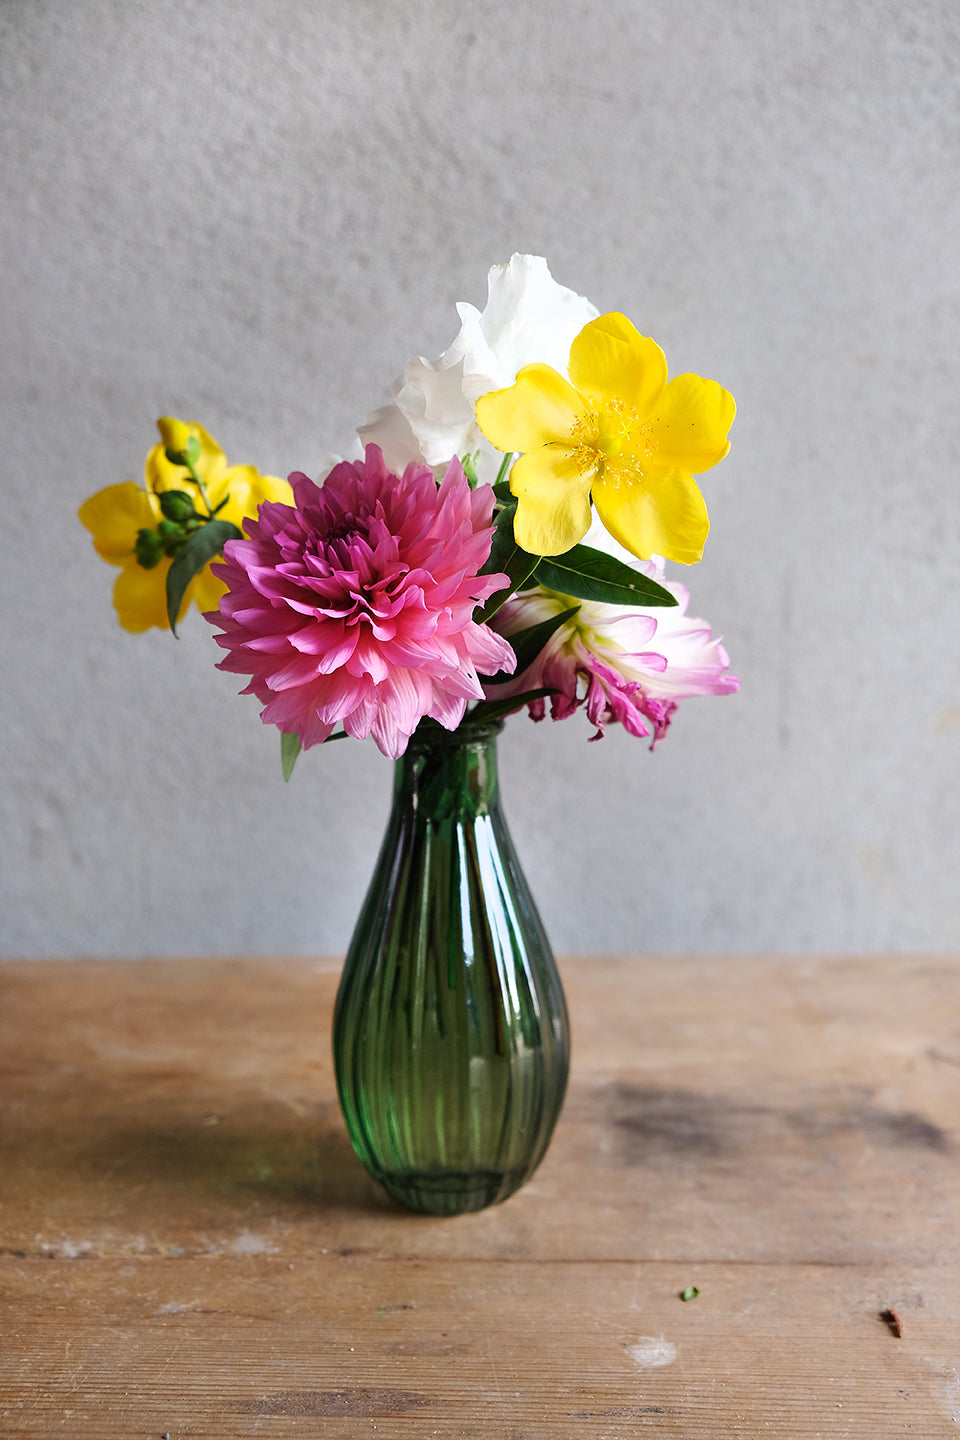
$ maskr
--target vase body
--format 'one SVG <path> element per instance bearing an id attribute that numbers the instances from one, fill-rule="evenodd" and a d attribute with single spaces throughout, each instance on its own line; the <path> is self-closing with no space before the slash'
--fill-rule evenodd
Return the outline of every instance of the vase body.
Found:
<path id="1" fill-rule="evenodd" d="M 334 1015 L 334 1057 L 341 1107 L 353 1146 L 368 1171 L 396 1200 L 415 1210 L 447 1215 L 476 1210 L 505 1199 L 528 1178 L 544 1155 L 562 1106 L 568 1070 L 569 1029 L 563 992 L 553 957 L 499 807 L 495 727 L 453 734 L 421 726 L 395 767 L 393 806 L 377 864 L 345 962 Z"/>

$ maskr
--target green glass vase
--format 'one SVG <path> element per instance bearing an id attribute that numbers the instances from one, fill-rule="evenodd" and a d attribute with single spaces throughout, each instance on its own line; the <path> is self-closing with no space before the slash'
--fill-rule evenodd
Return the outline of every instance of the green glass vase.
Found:
<path id="1" fill-rule="evenodd" d="M 432 722 L 422 722 L 396 766 L 392 809 L 379 857 L 345 962 L 334 1014 L 334 1059 L 341 1107 L 353 1146 L 365 1167 L 393 1198 L 409 1208 L 441 1216 L 474 1211 L 504 1200 L 530 1177 L 546 1150 L 562 1106 L 568 1072 L 569 1030 L 564 994 L 547 938 L 525 881 L 500 808 L 496 756 L 497 724 L 450 734 Z"/>

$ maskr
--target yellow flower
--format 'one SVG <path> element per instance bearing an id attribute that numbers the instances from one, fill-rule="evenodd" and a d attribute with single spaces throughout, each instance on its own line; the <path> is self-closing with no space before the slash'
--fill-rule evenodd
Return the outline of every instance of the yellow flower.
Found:
<path id="1" fill-rule="evenodd" d="M 102 559 L 121 568 L 112 595 L 121 627 L 136 634 L 152 627 L 167 628 L 166 579 L 172 560 L 164 557 L 154 568 L 144 569 L 137 561 L 135 549 L 139 529 L 155 530 L 162 517 L 158 495 L 167 490 L 185 490 L 193 496 L 198 514 L 204 515 L 207 509 L 186 469 L 167 460 L 164 449 L 182 449 L 193 435 L 201 448 L 194 464 L 213 509 L 229 494 L 229 499 L 216 517 L 240 526 L 244 516 L 255 517 L 260 504 L 267 500 L 291 503 L 293 493 L 287 480 L 260 475 L 254 466 L 227 466 L 226 457 L 202 426 L 194 422 L 183 423 L 166 416 L 157 423 L 163 440 L 149 451 L 145 464 L 146 490 L 129 481 L 105 487 L 85 501 L 77 514 L 92 535 L 94 547 Z M 216 609 L 225 587 L 210 571 L 209 565 L 189 582 L 177 622 L 194 601 L 201 611 Z"/>
<path id="2" fill-rule="evenodd" d="M 658 344 L 642 336 L 625 316 L 612 312 L 586 324 L 571 345 L 567 380 L 546 364 L 530 364 L 519 371 L 513 386 L 481 396 L 475 407 L 479 427 L 495 449 L 522 452 L 510 475 L 511 491 L 519 498 L 514 530 L 518 545 L 533 554 L 561 555 L 582 539 L 591 524 L 591 498 L 606 529 L 631 552 L 644 560 L 654 553 L 686 564 L 700 560 L 709 525 L 705 502 L 693 477 L 716 465 L 729 452 L 728 432 L 736 411 L 732 396 L 715 382 L 689 373 L 668 380 L 666 360 Z"/>

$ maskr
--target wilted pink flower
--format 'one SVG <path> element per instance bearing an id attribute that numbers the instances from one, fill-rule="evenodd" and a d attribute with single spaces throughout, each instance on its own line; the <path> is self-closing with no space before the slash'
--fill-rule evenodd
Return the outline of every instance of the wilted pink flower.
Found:
<path id="1" fill-rule="evenodd" d="M 450 730 L 462 720 L 467 699 L 483 697 L 476 669 L 488 674 L 513 664 L 512 650 L 498 634 L 472 620 L 474 605 L 505 584 L 505 576 L 476 576 L 490 552 L 493 494 L 488 485 L 471 492 L 459 461 L 451 461 L 439 490 L 429 467 L 412 463 L 400 477 L 388 471 L 378 446 L 369 445 L 364 460 L 337 464 L 320 487 L 303 474 L 291 474 L 295 504 L 264 503 L 257 519 L 243 522 L 247 538 L 226 543 L 224 563 L 214 568 L 228 587 L 218 610 L 206 617 L 223 630 L 216 641 L 230 653 L 217 668 L 252 676 L 246 690 L 264 703 L 261 719 L 299 737 L 304 749 L 324 741 L 340 722 L 350 737 L 372 736 L 382 752 L 396 759 L 421 718 L 429 715 Z"/>
<path id="2" fill-rule="evenodd" d="M 537 688 L 551 688 L 550 707 L 553 720 L 565 719 L 583 705 L 596 731 L 591 740 L 601 739 L 606 725 L 618 721 L 634 736 L 652 735 L 651 749 L 666 733 L 679 699 L 695 695 L 733 693 L 739 689 L 739 680 L 729 672 L 729 659 L 720 639 L 713 639 L 707 622 L 686 616 L 689 593 L 684 585 L 666 582 L 655 564 L 639 567 L 670 589 L 680 603 L 674 608 L 645 609 L 582 601 L 540 587 L 513 595 L 491 621 L 507 637 L 579 604 L 579 612 L 557 630 L 531 666 L 511 680 L 488 688 L 488 695 L 504 698 Z M 535 721 L 545 717 L 545 699 L 531 701 L 528 712 Z"/>

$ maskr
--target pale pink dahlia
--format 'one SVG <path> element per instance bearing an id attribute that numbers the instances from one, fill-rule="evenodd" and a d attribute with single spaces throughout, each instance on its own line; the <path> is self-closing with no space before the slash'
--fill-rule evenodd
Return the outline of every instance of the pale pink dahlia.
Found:
<path id="1" fill-rule="evenodd" d="M 689 593 L 685 586 L 665 581 L 657 566 L 649 564 L 639 567 L 670 589 L 680 603 L 674 608 L 645 609 L 582 601 L 540 587 L 515 594 L 491 621 L 507 637 L 578 604 L 580 611 L 554 633 L 536 660 L 524 672 L 501 685 L 487 687 L 489 697 L 506 697 L 542 687 L 557 692 L 549 697 L 552 719 L 565 719 L 582 706 L 597 729 L 591 740 L 601 739 L 606 725 L 619 721 L 630 734 L 652 737 L 651 748 L 665 736 L 679 699 L 696 695 L 733 693 L 739 689 L 739 679 L 729 672 L 729 658 L 720 640 L 712 637 L 708 622 L 686 616 Z M 535 721 L 545 717 L 545 699 L 531 701 L 528 712 Z"/>
<path id="2" fill-rule="evenodd" d="M 369 445 L 363 461 L 339 463 L 319 486 L 301 473 L 290 475 L 295 504 L 262 504 L 257 519 L 243 521 L 247 538 L 226 543 L 223 563 L 214 568 L 228 588 L 217 610 L 206 617 L 223 631 L 216 640 L 229 653 L 217 668 L 252 676 L 243 693 L 254 693 L 264 705 L 261 719 L 299 737 L 304 749 L 324 741 L 340 723 L 350 737 L 372 736 L 386 756 L 399 757 L 421 718 L 429 716 L 453 730 L 463 717 L 467 701 L 483 694 L 477 675 L 513 666 L 512 648 L 488 627 L 473 622 L 474 605 L 505 584 L 505 576 L 477 576 L 491 549 L 493 493 L 488 485 L 471 492 L 459 461 L 452 461 L 439 488 L 429 467 L 411 463 L 400 477 L 388 471 L 378 446 Z"/>

